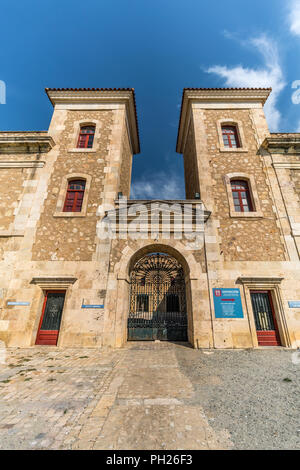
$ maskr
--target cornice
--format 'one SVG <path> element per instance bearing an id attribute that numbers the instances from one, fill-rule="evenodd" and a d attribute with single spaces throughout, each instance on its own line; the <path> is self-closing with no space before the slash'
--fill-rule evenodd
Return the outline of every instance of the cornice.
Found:
<path id="1" fill-rule="evenodd" d="M 41 168 L 45 165 L 45 161 L 39 161 L 35 160 L 37 161 L 0 161 L 0 168 Z"/>
<path id="2" fill-rule="evenodd" d="M 58 277 L 52 276 L 40 276 L 38 277 L 33 277 L 30 283 L 30 284 L 34 284 L 38 286 L 42 289 L 46 289 L 57 288 L 61 289 L 65 288 L 66 289 L 68 288 L 76 282 L 77 278 L 73 276 L 56 276 Z"/>
<path id="3" fill-rule="evenodd" d="M 107 217 L 116 216 L 116 222 L 119 223 L 119 214 L 126 213 L 132 208 L 130 207 L 139 206 L 139 217 L 145 220 L 151 220 L 152 211 L 157 211 L 161 214 L 170 214 L 172 219 L 175 213 L 174 206 L 179 206 L 181 216 L 191 214 L 193 222 L 195 222 L 197 215 L 197 206 L 203 210 L 203 221 L 206 223 L 212 213 L 205 209 L 203 202 L 200 200 L 161 200 L 127 200 L 127 203 L 120 200 L 115 200 L 116 209 L 107 212 Z M 137 215 L 128 215 L 128 221 L 133 220 Z M 174 220 L 170 220 L 171 225 L 176 224 Z M 142 207 L 145 210 L 141 210 L 141 205 Z"/>
<path id="4" fill-rule="evenodd" d="M 279 169 L 289 169 L 300 170 L 300 160 L 299 163 L 291 162 L 275 162 L 272 164 L 274 168 Z"/>
<path id="5" fill-rule="evenodd" d="M 262 147 L 266 149 L 269 153 L 284 154 L 300 154 L 300 133 L 290 134 L 284 133 L 282 134 L 274 134 L 266 138 L 262 144 Z"/>
<path id="6" fill-rule="evenodd" d="M 23 153 L 47 153 L 54 147 L 55 143 L 51 136 L 43 133 L 40 134 L 36 132 L 31 133 L 27 132 L 21 133 L 22 132 L 14 133 L 4 132 L 0 134 L 0 154 Z"/>
<path id="7" fill-rule="evenodd" d="M 254 277 L 239 277 L 236 282 L 247 285 L 256 284 L 280 284 L 284 278 L 282 277 L 256 277 L 252 276 Z"/>

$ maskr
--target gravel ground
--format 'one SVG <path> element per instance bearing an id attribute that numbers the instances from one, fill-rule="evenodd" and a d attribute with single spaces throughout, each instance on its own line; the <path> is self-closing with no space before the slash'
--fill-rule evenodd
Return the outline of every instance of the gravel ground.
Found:
<path id="1" fill-rule="evenodd" d="M 194 394 L 190 401 L 193 404 L 201 405 L 207 417 L 212 428 L 217 431 L 224 429 L 228 429 L 235 449 L 300 449 L 300 399 L 299 386 L 300 364 L 292 364 L 292 351 L 280 349 L 221 351 L 198 351 L 185 348 L 176 351 L 176 356 L 181 370 L 190 380 L 194 387 Z"/>

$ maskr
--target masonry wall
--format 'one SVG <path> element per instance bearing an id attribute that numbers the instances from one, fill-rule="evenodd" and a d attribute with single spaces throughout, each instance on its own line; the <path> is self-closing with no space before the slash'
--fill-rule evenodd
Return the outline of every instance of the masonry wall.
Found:
<path id="1" fill-rule="evenodd" d="M 66 289 L 66 296 L 58 343 L 58 347 L 98 347 L 102 345 L 105 309 L 83 309 L 82 304 L 105 304 L 108 279 L 110 240 L 100 240 L 97 235 L 97 226 L 104 214 L 98 213 L 98 208 L 102 203 L 113 205 L 116 198 L 120 182 L 129 190 L 130 176 L 127 172 L 132 156 L 129 145 L 125 121 L 125 104 L 114 104 L 97 110 L 73 110 L 60 107 L 55 108 L 49 129 L 49 133 L 55 142 L 54 148 L 37 159 L 44 161 L 39 169 L 17 169 L 12 175 L 24 173 L 27 178 L 25 182 L 13 175 L 12 184 L 16 180 L 15 198 L 19 198 L 19 191 L 22 190 L 22 197 L 18 204 L 19 213 L 11 220 L 19 227 L 22 220 L 22 232 L 13 237 L 0 238 L 0 248 L 3 252 L 3 260 L 0 269 L 0 308 L 0 339 L 8 346 L 33 346 L 35 342 L 42 310 L 45 291 L 49 289 Z M 66 196 L 62 191 L 62 184 L 65 177 L 71 174 L 81 175 L 90 177 L 86 213 L 75 216 L 59 213 L 58 207 L 59 201 Z M 80 124 L 96 124 L 96 130 L 93 148 L 83 151 L 76 148 Z M 33 283 L 33 278 L 50 278 L 46 286 Z M 8 306 L 6 301 L 17 301 L 28 302 L 27 306 Z M 72 284 L 65 285 L 50 279 L 73 278 Z M 122 164 L 124 169 L 122 179 L 121 170 Z M 127 164 L 121 163 L 124 157 Z M 9 198 L 10 194 L 2 196 Z"/>
<path id="2" fill-rule="evenodd" d="M 192 117 L 184 152 L 184 158 L 191 153 L 186 150 L 191 147 L 191 139 L 193 137 L 196 151 L 194 167 L 198 166 L 201 199 L 211 215 L 205 226 L 205 251 L 207 262 L 208 289 L 212 314 L 213 343 L 215 348 L 243 348 L 258 346 L 250 295 L 250 286 L 243 285 L 238 279 L 242 278 L 253 279 L 253 289 L 271 289 L 277 313 L 282 345 L 296 347 L 300 342 L 300 319 L 299 310 L 290 308 L 289 301 L 300 299 L 299 257 L 291 247 L 293 243 L 290 233 L 284 223 L 287 216 L 272 161 L 262 150 L 261 144 L 269 133 L 262 108 L 256 105 L 246 104 L 245 109 L 239 103 L 214 104 L 192 103 Z M 231 173 L 241 174 L 254 178 L 261 214 L 256 217 L 231 217 L 228 194 L 224 176 Z M 215 319 L 213 295 L 213 288 L 236 288 L 240 289 L 244 317 L 240 319 Z M 243 131 L 243 149 L 232 151 L 223 151 L 217 124 L 221 120 L 240 123 Z M 295 192 L 290 203 L 295 217 L 299 207 Z M 284 187 L 297 186 L 291 175 L 289 181 L 285 180 Z M 185 171 L 186 187 L 189 186 L 189 171 Z M 205 342 L 202 336 L 200 343 L 204 347 Z M 280 279 L 278 286 L 275 279 Z M 185 166 L 191 166 L 189 161 Z"/>
<path id="3" fill-rule="evenodd" d="M 23 344 L 20 333 L 26 338 L 26 327 L 28 308 L 14 307 L 7 307 L 7 301 L 24 301 L 28 299 L 29 283 L 21 279 L 20 272 L 26 272 L 28 277 L 33 273 L 29 271 L 32 267 L 28 262 L 32 253 L 28 253 L 28 247 L 31 251 L 31 242 L 38 214 L 39 188 L 39 181 L 45 164 L 46 154 L 40 153 L 36 148 L 23 153 L 19 151 L 0 154 L 0 178 L 1 182 L 0 191 L 1 204 L 0 233 L 0 340 L 4 340 L 8 346 L 11 336 L 16 336 L 17 344 Z M 20 137 L 22 133 L 1 133 L 1 136 Z M 36 133 L 30 133 L 33 138 Z M 27 138 L 29 133 L 24 133 Z M 16 142 L 15 147 L 19 147 Z M 22 300 L 24 290 L 25 294 Z"/>
<path id="4" fill-rule="evenodd" d="M 124 126 L 122 138 L 122 158 L 120 174 L 119 191 L 117 192 L 122 192 L 124 197 L 125 195 L 129 200 L 130 194 L 131 179 L 132 167 L 132 152 L 129 140 L 127 126 Z"/>
<path id="5" fill-rule="evenodd" d="M 24 181 L 27 179 L 28 169 L 16 168 L 9 168 L 5 169 L 3 168 L 0 172 L 0 231 L 5 230 L 9 230 L 11 225 L 14 220 L 15 211 L 21 198 L 24 187 L 23 186 Z M 0 156 L 3 158 L 7 158 L 7 156 Z"/>
<path id="6" fill-rule="evenodd" d="M 294 185 L 295 190 L 300 202 L 300 170 L 291 170 L 291 179 Z"/>
<path id="7" fill-rule="evenodd" d="M 199 179 L 198 174 L 199 172 L 197 162 L 196 151 L 195 147 L 194 130 L 192 124 L 189 129 L 183 159 L 184 157 L 184 163 L 185 185 L 186 199 L 195 199 L 195 193 L 200 192 Z"/>
<path id="8" fill-rule="evenodd" d="M 32 255 L 32 260 L 47 260 L 90 261 L 95 250 L 95 243 L 97 216 L 96 216 L 98 205 L 102 203 L 101 193 L 103 193 L 105 172 L 112 127 L 113 111 L 72 111 L 68 110 L 64 122 L 64 128 L 56 137 L 58 156 L 56 160 L 48 183 L 47 194 L 43 209 L 37 228 Z M 82 174 L 89 175 L 92 179 L 88 194 L 87 212 L 85 217 L 59 217 L 55 215 L 59 194 L 64 176 L 70 174 Z M 98 150 L 95 151 L 79 151 L 75 148 L 79 127 L 79 122 L 95 122 L 100 131 L 95 135 L 94 144 Z M 77 124 L 74 130 L 74 123 Z"/>
<path id="9" fill-rule="evenodd" d="M 281 261 L 285 260 L 285 249 L 282 242 L 280 228 L 277 220 L 270 188 L 263 166 L 263 162 L 259 154 L 257 141 L 255 137 L 255 124 L 251 118 L 249 110 L 205 110 L 205 126 L 207 137 L 207 156 L 202 158 L 208 158 L 212 169 L 212 179 L 215 208 L 214 217 L 220 221 L 219 233 L 221 245 L 220 249 L 224 256 L 224 260 L 241 261 Z M 234 173 L 244 173 L 254 176 L 263 217 L 253 220 L 249 218 L 234 220 L 230 215 L 228 198 L 224 180 L 225 174 Z M 243 127 L 247 152 L 219 152 L 219 138 L 216 124 L 219 119 L 228 119 L 228 121 L 239 121 Z"/>

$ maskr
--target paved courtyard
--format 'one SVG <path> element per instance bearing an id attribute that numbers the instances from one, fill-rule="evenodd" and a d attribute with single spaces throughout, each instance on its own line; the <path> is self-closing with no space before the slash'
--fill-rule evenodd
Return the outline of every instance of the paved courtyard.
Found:
<path id="1" fill-rule="evenodd" d="M 129 343 L 125 348 L 117 350 L 73 349 L 60 349 L 44 346 L 27 349 L 7 348 L 5 364 L 0 364 L 0 449 L 215 449 L 300 449 L 300 417 L 299 378 L 300 364 L 292 360 L 292 351 L 277 349 L 220 351 L 193 350 L 185 344 L 159 343 Z"/>

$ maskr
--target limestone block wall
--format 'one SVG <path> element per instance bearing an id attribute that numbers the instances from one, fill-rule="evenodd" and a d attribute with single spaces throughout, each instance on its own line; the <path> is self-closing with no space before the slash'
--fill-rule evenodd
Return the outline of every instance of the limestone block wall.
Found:
<path id="1" fill-rule="evenodd" d="M 18 179 L 22 194 L 13 223 L 15 228 L 22 228 L 22 233 L 18 233 L 13 237 L 0 238 L 0 246 L 3 250 L 3 261 L 0 267 L 0 281 L 2 281 L 0 292 L 0 338 L 9 346 L 34 346 L 42 311 L 45 292 L 50 285 L 52 289 L 66 289 L 66 295 L 58 343 L 58 347 L 100 347 L 103 341 L 104 309 L 84 309 L 81 304 L 92 304 L 105 305 L 107 288 L 110 247 L 110 240 L 100 240 L 97 235 L 97 224 L 103 215 L 97 212 L 101 204 L 114 204 L 119 189 L 122 155 L 129 161 L 131 157 L 125 121 L 125 105 L 114 105 L 98 109 L 76 110 L 59 107 L 54 110 L 49 131 L 56 145 L 46 154 L 39 156 L 39 168 L 23 169 L 24 181 Z M 87 176 L 90 182 L 86 210 L 83 217 L 74 217 L 59 213 L 58 204 L 60 200 L 63 180 L 70 174 Z M 92 123 L 96 125 L 96 131 L 93 148 L 83 151 L 76 148 L 79 126 L 84 123 Z M 32 283 L 32 278 L 48 278 L 47 286 Z M 74 278 L 74 282 L 66 286 L 61 282 L 50 281 L 54 279 Z M 28 302 L 26 306 L 8 306 L 6 301 L 17 301 Z M 129 186 L 131 178 L 126 175 L 125 185 Z"/>
<path id="2" fill-rule="evenodd" d="M 15 294 L 11 300 L 15 300 L 19 297 L 17 293 L 21 283 L 15 277 L 19 259 L 26 259 L 26 247 L 31 246 L 30 242 L 36 221 L 37 209 L 35 202 L 38 192 L 39 180 L 46 162 L 46 153 L 41 153 L 38 145 L 30 143 L 30 139 L 34 140 L 45 136 L 46 132 L 12 133 L 5 133 L 1 132 L 0 137 L 2 144 L 7 147 L 8 153 L 3 152 L 1 147 L 0 164 L 0 178 L 1 182 L 0 193 L 0 307 L 0 339 L 6 338 L 9 330 L 15 327 L 15 320 L 21 324 L 24 320 L 22 315 L 18 315 L 14 312 L 9 312 L 7 308 L 7 302 L 10 298 L 10 293 Z M 3 144 L 3 138 L 10 138 Z M 10 292 L 11 287 L 16 291 Z"/>
<path id="3" fill-rule="evenodd" d="M 217 288 L 240 288 L 244 319 L 229 319 L 219 320 L 214 318 L 213 330 L 214 328 L 215 347 L 222 348 L 257 347 L 257 342 L 256 331 L 251 301 L 249 292 L 251 288 L 242 284 L 238 279 L 247 278 L 258 279 L 252 286 L 253 290 L 259 289 L 260 290 L 266 289 L 271 290 L 273 302 L 276 314 L 282 345 L 289 347 L 297 348 L 300 343 L 300 314 L 299 309 L 290 308 L 289 301 L 300 299 L 300 271 L 298 262 L 230 262 L 223 263 L 222 270 L 218 270 L 218 276 L 214 279 L 210 279 L 210 289 Z M 278 285 L 273 284 L 271 278 L 282 278 Z M 214 310 L 213 298 L 212 300 L 212 309 Z"/>
<path id="4" fill-rule="evenodd" d="M 24 188 L 23 183 L 27 180 L 30 170 L 21 168 L 3 168 L 0 172 L 0 231 L 10 230 L 15 217 L 15 212 L 19 204 Z M 8 156 L 1 155 L 1 159 L 8 159 Z M 13 158 L 10 155 L 9 158 Z M 20 156 L 18 156 L 19 160 Z"/>
<path id="5" fill-rule="evenodd" d="M 258 141 L 255 136 L 256 128 L 249 110 L 245 109 L 233 110 L 210 110 L 205 110 L 204 122 L 207 139 L 207 155 L 201 158 L 208 158 L 212 169 L 212 182 L 214 193 L 215 210 L 213 217 L 219 220 L 219 233 L 221 244 L 220 248 L 225 260 L 245 260 L 252 261 L 256 260 L 277 261 L 285 260 L 285 248 L 281 238 L 281 233 L 267 179 L 262 160 L 258 152 Z M 230 217 L 228 196 L 224 182 L 225 176 L 231 173 L 237 173 L 252 175 L 255 180 L 258 196 L 263 217 L 255 219 L 241 218 L 234 220 Z M 218 120 L 226 120 L 241 123 L 243 130 L 245 143 L 247 150 L 235 151 L 220 151 L 220 145 L 217 124 Z"/>
<path id="6" fill-rule="evenodd" d="M 199 171 L 197 163 L 195 143 L 193 125 L 191 124 L 188 134 L 183 158 L 184 158 L 185 187 L 186 197 L 188 199 L 194 199 L 195 193 L 200 192 L 199 177 Z"/>
<path id="7" fill-rule="evenodd" d="M 95 241 L 98 205 L 102 203 L 102 195 L 104 188 L 104 180 L 107 167 L 107 161 L 113 121 L 113 111 L 73 111 L 62 112 L 65 118 L 61 132 L 56 134 L 56 140 L 58 155 L 53 167 L 48 185 L 47 194 L 42 213 L 37 227 L 32 255 L 33 260 L 65 260 L 90 261 L 96 246 Z M 54 215 L 57 209 L 58 197 L 65 175 L 87 175 L 91 177 L 91 182 L 88 194 L 87 212 L 84 220 L 80 217 L 61 217 Z M 82 122 L 95 122 L 98 127 L 98 132 L 95 136 L 96 151 L 75 149 L 79 126 Z M 60 115 L 60 110 L 54 112 Z M 59 116 L 55 117 L 59 121 Z"/>
<path id="8" fill-rule="evenodd" d="M 122 138 L 122 150 L 121 165 L 120 174 L 119 191 L 117 192 L 122 192 L 124 197 L 125 195 L 129 200 L 130 194 L 131 179 L 132 167 L 132 152 L 130 144 L 127 126 L 124 126 Z"/>
<path id="9" fill-rule="evenodd" d="M 299 198 L 300 198 L 300 169 L 296 169 L 298 170 L 291 170 L 291 176 L 292 180 L 294 183 L 295 190 Z"/>
<path id="10" fill-rule="evenodd" d="M 284 151 L 284 149 L 279 149 L 274 151 L 270 148 L 269 153 L 270 164 L 274 173 L 274 179 L 272 186 L 277 186 L 278 188 L 276 199 L 276 204 L 279 210 L 289 254 L 291 260 L 300 260 L 300 164 L 299 155 Z M 284 139 L 285 134 L 282 135 Z"/>
<path id="11" fill-rule="evenodd" d="M 28 301 L 29 306 L 4 306 L 2 320 L 7 322 L 9 326 L 7 330 L 1 332 L 1 339 L 5 341 L 7 345 L 25 347 L 34 346 L 43 305 L 45 290 L 39 286 L 31 283 L 33 277 L 38 276 L 50 278 L 59 278 L 59 276 L 71 276 L 76 279 L 73 285 L 66 287 L 66 295 L 58 343 L 58 347 L 98 347 L 102 345 L 103 309 L 88 309 L 82 308 L 82 304 L 104 304 L 104 292 L 98 287 L 101 283 L 101 274 L 98 263 L 92 262 L 64 262 L 54 261 L 29 263 L 18 260 L 18 270 L 14 273 L 14 277 L 10 284 L 6 299 Z M 53 285 L 52 289 L 62 287 L 58 285 Z"/>
<path id="12" fill-rule="evenodd" d="M 292 210 L 293 208 L 293 222 L 295 226 L 295 230 L 300 233 L 300 168 L 298 169 L 291 169 L 290 171 L 290 175 L 293 187 L 295 192 L 295 197 L 286 202 L 289 204 L 289 205 Z M 299 164 L 300 163 L 299 161 L 300 159 L 298 159 Z"/>
<path id="13" fill-rule="evenodd" d="M 192 116 L 184 149 L 184 159 L 192 132 L 195 145 L 201 198 L 206 208 L 212 212 L 211 216 L 205 227 L 205 250 L 207 262 L 208 291 L 212 316 L 211 328 L 214 348 L 225 348 L 257 347 L 257 339 L 249 288 L 238 281 L 240 277 L 258 278 L 256 288 L 271 290 L 280 327 L 280 334 L 283 346 L 295 347 L 299 346 L 300 329 L 300 320 L 299 309 L 291 309 L 287 301 L 300 299 L 299 268 L 299 259 L 292 240 L 290 227 L 285 222 L 287 218 L 286 208 L 281 193 L 272 159 L 261 151 L 261 144 L 269 133 L 262 107 L 247 104 L 244 110 L 242 105 L 234 103 L 222 104 L 195 103 L 191 105 Z M 231 217 L 228 195 L 224 176 L 231 173 L 242 174 L 254 178 L 261 214 L 253 218 Z M 212 292 L 212 288 L 240 288 L 244 315 L 244 319 L 216 319 Z M 217 123 L 222 121 L 237 122 L 242 127 L 243 137 L 243 148 L 233 151 L 223 150 Z M 288 191 L 294 190 L 295 182 L 291 183 L 291 175 L 285 179 L 284 188 Z M 294 218 L 299 207 L 289 192 L 289 199 Z M 276 276 L 283 279 L 278 285 L 270 283 L 264 284 L 262 279 L 269 279 Z M 186 188 L 189 184 L 189 172 L 185 169 Z"/>

